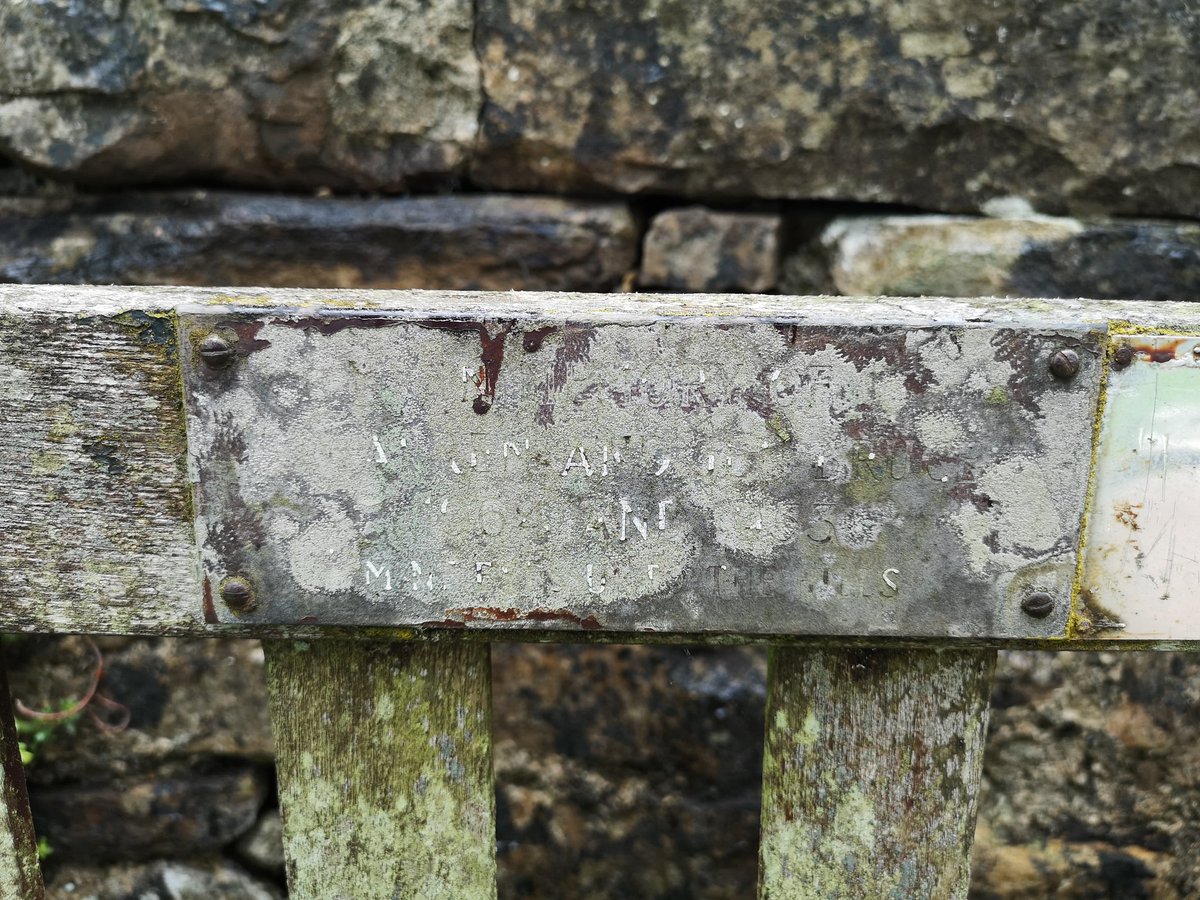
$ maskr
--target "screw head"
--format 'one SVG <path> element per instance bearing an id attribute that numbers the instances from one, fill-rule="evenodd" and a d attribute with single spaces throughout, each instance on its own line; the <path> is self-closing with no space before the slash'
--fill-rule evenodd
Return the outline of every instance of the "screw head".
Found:
<path id="1" fill-rule="evenodd" d="M 1062 379 L 1069 379 L 1075 376 L 1079 369 L 1079 356 L 1074 350 L 1064 349 L 1056 352 L 1050 359 L 1049 367 L 1052 374 L 1056 377 Z"/>
<path id="2" fill-rule="evenodd" d="M 1022 601 L 1021 608 L 1023 612 L 1033 618 L 1040 619 L 1046 618 L 1054 610 L 1055 604 L 1054 598 L 1049 593 L 1038 591 L 1031 594 Z"/>
<path id="3" fill-rule="evenodd" d="M 252 586 L 245 578 L 235 576 L 226 579 L 221 586 L 221 596 L 226 605 L 235 613 L 239 614 L 251 611 L 258 605 Z"/>
<path id="4" fill-rule="evenodd" d="M 1133 359 L 1133 349 L 1127 344 L 1122 344 L 1115 350 L 1112 364 L 1115 369 L 1123 369 L 1130 365 Z"/>
<path id="5" fill-rule="evenodd" d="M 213 333 L 206 336 L 199 346 L 199 354 L 204 363 L 213 368 L 224 368 L 232 362 L 235 356 L 234 349 L 227 340 L 217 334 Z"/>
<path id="6" fill-rule="evenodd" d="M 1193 346 L 1192 351 L 1193 356 L 1200 358 L 1200 343 Z"/>

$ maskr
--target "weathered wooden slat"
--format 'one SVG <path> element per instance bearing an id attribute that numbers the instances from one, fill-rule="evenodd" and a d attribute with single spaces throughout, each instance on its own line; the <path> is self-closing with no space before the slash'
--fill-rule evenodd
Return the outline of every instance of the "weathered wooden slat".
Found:
<path id="1" fill-rule="evenodd" d="M 312 643 L 266 642 L 267 672 L 291 898 L 303 900 L 390 900 L 397 897 L 458 900 L 495 897 L 495 840 L 489 647 L 455 643 L 352 643 L 329 641 Z"/>
<path id="2" fill-rule="evenodd" d="M 760 856 L 760 900 L 840 900 L 876 898 L 965 898 L 995 655 L 994 651 L 809 651 L 775 647 L 770 662 Z"/>
<path id="3" fill-rule="evenodd" d="M 14 720 L 4 656 L 0 650 L 0 801 L 4 806 L 3 827 L 0 827 L 0 897 L 15 900 L 40 900 L 45 896 L 36 847 L 36 841 L 27 793 L 24 772 Z"/>
<path id="4" fill-rule="evenodd" d="M 478 629 L 497 639 L 544 639 L 556 628 L 591 639 L 789 640 L 836 634 L 850 641 L 1017 645 L 1053 639 L 1059 648 L 1108 645 L 1122 635 L 1165 647 L 1200 638 L 1192 622 L 1151 595 L 1168 574 L 1177 597 L 1200 575 L 1180 544 L 1184 518 L 1161 504 L 1145 510 L 1137 527 L 1147 530 L 1160 512 L 1171 533 L 1157 544 L 1111 510 L 1102 451 L 1091 520 L 1097 545 L 1078 581 L 1072 578 L 1092 423 L 1084 414 L 1098 390 L 1101 346 L 1149 332 L 1169 342 L 1200 332 L 1196 305 L 1066 301 L 721 297 L 4 286 L 0 288 L 0 627 L 29 631 L 363 637 L 368 626 Z M 180 323 L 253 324 L 302 339 L 295 380 L 256 400 L 267 410 L 298 402 L 328 415 L 313 441 L 288 439 L 309 460 L 320 442 L 358 455 L 331 464 L 341 486 L 307 510 L 294 505 L 290 476 L 245 507 L 247 523 L 275 530 L 213 533 L 203 495 L 198 536 L 184 451 L 180 362 L 199 363 L 176 345 Z M 397 447 L 407 436 L 406 404 L 394 404 L 382 431 L 338 427 L 344 406 L 305 396 L 302 389 L 336 342 L 364 386 L 378 373 L 380 336 L 403 331 L 437 348 L 461 404 L 432 411 L 422 427 L 451 426 L 414 461 L 426 474 L 399 469 Z M 646 401 L 638 426 L 648 470 L 627 474 L 628 493 L 602 491 L 604 452 L 556 458 L 591 439 L 588 403 Z M 281 552 L 317 591 L 258 591 L 288 608 L 233 612 L 222 600 L 221 581 L 247 560 Z M 1140 463 L 1160 494 L 1178 506 L 1188 488 L 1191 420 L 1185 403 L 1172 426 L 1168 467 Z M 543 464 L 558 484 L 556 502 L 524 516 L 519 478 L 478 475 L 507 445 L 509 466 Z M 555 432 L 544 428 L 545 461 L 508 435 L 513 413 L 540 385 L 554 396 Z M 1033 368 L 1060 340 L 1080 352 L 1075 378 L 1034 386 Z M 1173 381 L 1200 376 L 1200 362 L 1179 352 L 1164 366 L 1159 348 L 1139 354 L 1116 386 L 1154 365 Z M 190 410 L 198 423 L 237 397 L 238 363 Z M 539 581 L 529 553 L 517 552 L 518 568 L 474 550 L 522 550 L 521 530 L 540 525 L 548 543 L 530 542 L 548 576 Z M 982 372 L 954 354 L 977 354 L 982 334 L 1013 336 Z M 568 395 L 580 370 L 624 358 L 616 377 Z M 258 440 L 225 458 L 272 483 Z M 325 535 L 360 553 L 353 573 L 341 557 L 314 562 Z M 716 384 L 739 340 L 744 344 L 747 378 Z M 742 454 L 693 453 L 710 437 L 750 441 Z M 943 578 L 947 547 L 966 568 L 958 591 Z M 1126 564 L 1142 543 L 1155 544 L 1135 578 Z M 208 547 L 206 595 L 196 559 L 197 539 Z M 484 455 L 450 441 L 463 424 Z M 456 525 L 418 520 L 425 509 L 441 518 L 441 499 Z M 781 572 L 771 569 L 781 546 L 798 548 Z M 771 337 L 781 342 L 754 364 L 754 345 Z M 264 359 L 261 334 L 238 345 Z M 832 402 L 845 433 L 830 436 Z M 729 488 L 739 477 L 754 480 L 755 491 Z M 719 408 L 683 408 L 707 395 Z M 351 542 L 343 518 L 364 527 Z M 639 369 L 636 351 L 659 354 Z M 943 609 L 922 605 L 941 591 Z M 427 406 L 443 386 L 416 397 Z M 362 585 L 341 591 L 348 572 Z M 506 327 L 506 356 L 494 356 Z M 296 462 L 281 456 L 279 475 Z"/>
<path id="5" fill-rule="evenodd" d="M 84 292 L 78 310 L 0 302 L 0 628 L 10 631 L 158 632 L 198 625 L 201 607 L 184 462 L 185 440 L 173 314 L 168 310 L 102 304 Z"/>

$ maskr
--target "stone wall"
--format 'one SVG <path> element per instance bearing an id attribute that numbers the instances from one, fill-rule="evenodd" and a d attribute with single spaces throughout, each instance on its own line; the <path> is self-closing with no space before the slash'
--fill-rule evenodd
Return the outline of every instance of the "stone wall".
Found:
<path id="1" fill-rule="evenodd" d="M 0 281 L 54 282 L 945 295 L 1079 296 L 1195 300 L 1200 292 L 1200 152 L 1196 140 L 1200 15 L 1182 0 L 1145 4 L 907 3 L 565 3 L 560 0 L 355 0 L 335 7 L 310 0 L 0 1 Z M 497 645 L 494 652 L 500 896 L 510 898 L 734 898 L 754 895 L 765 663 L 763 650 Z M 129 729 L 112 735 L 86 718 L 41 744 L 28 770 L 39 831 L 53 848 L 46 869 L 52 897 L 269 898 L 284 894 L 260 649 L 255 642 L 106 639 L 103 692 L 131 709 Z M 974 898 L 1200 896 L 1195 780 L 1200 779 L 1200 668 L 1186 654 L 1004 654 L 997 683 L 976 852 Z M 57 704 L 86 687 L 92 652 L 82 638 L 28 639 L 9 646 L 14 695 L 32 706 Z"/>
<path id="2" fill-rule="evenodd" d="M 1194 111 L 1200 103 L 1196 56 L 1200 20 L 1188 0 L 1161 0 L 1155 4 L 975 3 L 959 0 L 794 2 L 490 0 L 350 0 L 335 7 L 313 0 L 102 0 L 86 4 L 33 0 L 0 6 L 0 33 L 13 36 L 0 60 L 0 151 L 22 163 L 93 185 L 131 185 L 183 180 L 269 188 L 403 190 L 464 182 L 503 191 L 651 193 L 694 197 L 849 198 L 963 212 L 998 196 L 1021 195 L 1048 212 L 1194 215 L 1200 206 Z"/>

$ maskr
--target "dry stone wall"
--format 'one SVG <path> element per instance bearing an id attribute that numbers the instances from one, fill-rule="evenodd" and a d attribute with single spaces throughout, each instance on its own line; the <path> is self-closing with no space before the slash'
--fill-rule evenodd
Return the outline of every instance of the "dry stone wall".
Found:
<path id="1" fill-rule="evenodd" d="M 0 0 L 0 281 L 583 290 L 659 290 L 1200 300 L 1199 12 L 1184 0 L 1142 4 L 880 2 L 756 3 L 523 0 L 166 0 Z M 754 894 L 765 665 L 761 648 L 497 647 L 493 651 L 501 898 L 734 898 Z M 129 729 L 109 735 L 86 720 L 42 745 L 28 771 L 38 828 L 54 849 L 46 864 L 52 897 L 271 898 L 285 894 L 260 649 L 255 642 L 104 639 L 104 692 L 131 708 Z M 975 855 L 973 898 L 1182 898 L 1200 895 L 1197 825 L 1200 667 L 1188 654 L 1002 654 Z M 80 638 L 28 639 L 9 648 L 15 696 L 43 707 L 77 695 L 91 658 Z"/>
<path id="2" fill-rule="evenodd" d="M 183 179 L 246 186 L 397 191 L 463 179 L 504 190 L 742 197 L 852 199 L 967 212 L 998 196 L 1022 196 L 1044 211 L 1193 215 L 1200 209 L 1200 159 L 1196 146 L 1200 20 L 1188 0 L 1135 4 L 1018 3 L 852 0 L 824 3 L 606 0 L 592 4 L 556 0 L 358 0 L 334 6 L 310 0 L 187 0 L 78 3 L 10 0 L 0 7 L 0 33 L 11 37 L 0 59 L 0 152 L 31 166 L 93 184 L 132 185 Z"/>

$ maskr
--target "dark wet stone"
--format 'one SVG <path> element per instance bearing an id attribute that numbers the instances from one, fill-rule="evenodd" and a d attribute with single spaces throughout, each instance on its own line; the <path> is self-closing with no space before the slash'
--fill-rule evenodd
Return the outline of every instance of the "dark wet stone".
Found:
<path id="1" fill-rule="evenodd" d="M 630 212 L 621 204 L 510 196 L 445 196 L 367 200 L 293 197 L 216 192 L 84 196 L 65 209 L 57 198 L 43 215 L 31 215 L 30 201 L 7 214 L 0 206 L 0 280 L 23 282 L 235 285 L 318 287 L 582 290 L 612 290 L 632 268 L 637 255 L 636 229 Z"/>

